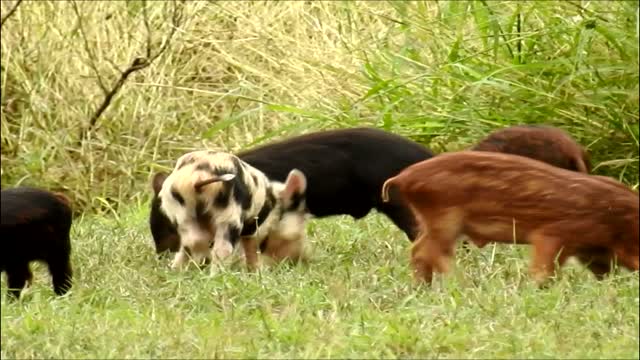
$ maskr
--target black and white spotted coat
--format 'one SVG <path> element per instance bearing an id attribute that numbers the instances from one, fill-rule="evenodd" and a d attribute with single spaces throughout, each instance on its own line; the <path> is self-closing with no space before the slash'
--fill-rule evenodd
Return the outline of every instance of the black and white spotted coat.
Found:
<path id="1" fill-rule="evenodd" d="M 260 245 L 271 234 L 277 233 L 280 238 L 289 238 L 296 241 L 304 239 L 306 212 L 304 199 L 306 180 L 301 172 L 293 170 L 289 176 L 299 181 L 288 181 L 284 183 L 269 180 L 265 174 L 230 153 L 204 150 L 186 153 L 178 159 L 175 167 L 163 183 L 159 195 L 161 202 L 161 210 L 177 228 L 181 246 L 171 267 L 180 267 L 191 257 L 196 259 L 209 258 L 226 258 L 231 254 L 242 237 L 254 237 Z M 208 247 L 213 241 L 213 248 Z"/>

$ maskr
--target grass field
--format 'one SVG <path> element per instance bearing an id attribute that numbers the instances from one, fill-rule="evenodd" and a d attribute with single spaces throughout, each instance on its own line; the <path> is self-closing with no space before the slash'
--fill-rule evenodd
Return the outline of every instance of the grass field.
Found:
<path id="1" fill-rule="evenodd" d="M 412 358 L 638 358 L 639 300 L 638 275 L 623 271 L 599 283 L 580 266 L 566 266 L 550 289 L 538 290 L 527 278 L 528 247 L 490 246 L 459 254 L 455 271 L 447 277 L 439 277 L 432 290 L 412 285 L 408 265 L 408 240 L 381 215 L 371 214 L 364 222 L 343 218 L 311 221 L 308 232 L 313 249 L 313 261 L 306 266 L 275 266 L 253 275 L 236 266 L 215 275 L 193 268 L 181 273 L 169 270 L 169 259 L 156 260 L 146 223 L 146 206 L 121 216 L 120 221 L 86 218 L 79 221 L 73 231 L 76 286 L 66 298 L 55 299 L 44 267 L 38 267 L 35 283 L 21 304 L 2 305 L 2 358 Z"/>
<path id="2" fill-rule="evenodd" d="M 75 285 L 68 297 L 54 298 L 44 266 L 36 266 L 35 283 L 20 303 L 6 303 L 6 280 L 2 279 L 1 356 L 5 358 L 601 358 L 640 358 L 639 275 L 622 271 L 600 282 L 579 266 L 567 266 L 550 289 L 538 290 L 527 277 L 529 247 L 489 246 L 457 255 L 455 271 L 429 289 L 412 286 L 409 265 L 409 242 L 385 217 L 373 213 L 361 222 L 339 217 L 311 221 L 307 232 L 313 247 L 313 261 L 307 266 L 277 266 L 252 275 L 237 265 L 212 277 L 208 271 L 171 272 L 168 259 L 156 260 L 147 223 L 151 173 L 171 168 L 176 158 L 186 151 L 207 147 L 233 151 L 316 129 L 373 126 L 406 136 L 439 152 L 466 148 L 495 128 L 524 123 L 544 123 L 567 129 L 592 155 L 596 174 L 612 176 L 637 189 L 639 182 L 639 118 L 638 1 L 289 1 L 285 2 L 231 1 L 146 2 L 137 1 L 23 1 L 2 26 L 1 187 L 32 185 L 62 191 L 73 200 L 76 216 L 72 232 Z M 172 29 L 176 29 L 165 50 L 150 66 L 130 75 L 94 126 L 85 133 L 96 110 L 128 65 L 160 50 Z M 1 1 L 3 20 L 16 2 Z"/>

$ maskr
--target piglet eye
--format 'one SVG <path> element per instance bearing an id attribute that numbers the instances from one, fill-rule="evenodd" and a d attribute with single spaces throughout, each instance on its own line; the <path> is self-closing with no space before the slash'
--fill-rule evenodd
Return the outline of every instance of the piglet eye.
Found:
<path id="1" fill-rule="evenodd" d="M 185 201 L 181 194 L 175 190 L 171 190 L 171 194 L 173 197 L 179 204 L 184 206 L 185 202 Z"/>

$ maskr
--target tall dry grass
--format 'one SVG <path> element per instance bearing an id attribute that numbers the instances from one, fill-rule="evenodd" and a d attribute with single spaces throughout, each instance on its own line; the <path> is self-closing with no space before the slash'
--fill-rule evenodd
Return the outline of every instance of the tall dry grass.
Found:
<path id="1" fill-rule="evenodd" d="M 370 125 L 407 135 L 440 151 L 465 147 L 492 129 L 516 123 L 548 123 L 565 128 L 590 149 L 598 165 L 596 172 L 617 176 L 634 185 L 638 180 L 638 2 L 514 2 L 459 1 L 443 2 L 209 2 L 191 1 L 184 3 L 183 18 L 168 49 L 148 68 L 132 74 L 86 140 L 79 143 L 79 132 L 105 97 L 99 83 L 110 86 L 134 58 L 144 56 L 147 39 L 142 1 L 76 2 L 83 21 L 79 22 L 70 2 L 24 1 L 2 28 L 2 185 L 32 184 L 69 192 L 79 208 L 116 212 L 119 205 L 146 200 L 150 172 L 169 167 L 180 153 L 199 147 L 219 147 L 233 151 L 265 141 L 318 128 Z M 157 48 L 170 31 L 172 2 L 146 2 L 153 47 Z M 3 17 L 13 3 L 2 2 Z"/>

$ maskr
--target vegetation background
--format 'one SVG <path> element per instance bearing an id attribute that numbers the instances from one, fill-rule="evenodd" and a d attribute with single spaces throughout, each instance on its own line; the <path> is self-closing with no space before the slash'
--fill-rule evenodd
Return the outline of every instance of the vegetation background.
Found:
<path id="1" fill-rule="evenodd" d="M 72 296 L 53 300 L 43 268 L 23 306 L 2 306 L 2 358 L 173 357 L 511 357 L 638 358 L 638 276 L 623 273 L 599 283 L 580 268 L 570 269 L 554 288 L 541 294 L 526 282 L 526 248 L 489 247 L 458 256 L 459 275 L 448 277 L 440 288 L 423 292 L 410 288 L 406 239 L 387 220 L 375 214 L 360 222 L 341 217 L 310 222 L 309 234 L 316 251 L 316 265 L 257 275 L 232 270 L 212 279 L 207 272 L 172 273 L 153 254 L 146 221 L 152 172 L 171 169 L 174 160 L 185 151 L 207 147 L 234 151 L 300 133 L 327 128 L 374 126 L 407 136 L 439 152 L 466 148 L 495 128 L 524 123 L 547 123 L 567 130 L 592 153 L 596 173 L 617 177 L 631 186 L 638 186 L 638 124 L 639 120 L 638 1 L 457 1 L 217 1 L 2 1 L 1 114 L 1 186 L 32 185 L 66 192 L 78 213 L 73 231 L 76 283 Z"/>

